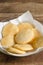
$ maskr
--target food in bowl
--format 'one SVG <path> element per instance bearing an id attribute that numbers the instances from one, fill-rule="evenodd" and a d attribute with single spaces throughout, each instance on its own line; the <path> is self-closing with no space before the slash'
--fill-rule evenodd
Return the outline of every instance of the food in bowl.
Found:
<path id="1" fill-rule="evenodd" d="M 19 49 L 23 51 L 28 51 L 33 50 L 33 49 L 32 45 L 28 44 L 16 44 L 12 47 Z"/>
<path id="2" fill-rule="evenodd" d="M 32 45 L 33 45 L 34 49 L 35 48 L 43 47 L 43 36 L 40 37 L 40 38 L 34 41 Z"/>
<path id="3" fill-rule="evenodd" d="M 29 29 L 25 30 L 23 30 L 18 33 L 15 37 L 15 39 L 16 43 L 21 44 L 26 44 L 32 41 L 33 41 L 35 35 L 34 34 L 33 30 Z"/>
<path id="4" fill-rule="evenodd" d="M 20 23 L 18 26 L 20 31 L 26 29 L 24 30 L 29 29 L 33 29 L 34 27 L 32 24 L 28 23 Z"/>
<path id="5" fill-rule="evenodd" d="M 36 47 L 35 46 L 38 46 L 37 49 L 39 47 L 38 44 L 37 42 L 37 45 L 36 44 L 34 41 L 38 42 L 37 41 L 37 39 L 38 41 L 40 37 L 41 39 L 41 34 L 40 33 L 35 27 L 35 26 L 30 23 L 28 23 L 24 22 L 26 23 L 21 23 L 18 25 L 12 24 L 14 23 L 9 23 L 4 26 L 2 32 L 2 36 L 1 43 L 2 45 L 8 52 L 16 54 L 23 54 L 29 52 L 34 51 Z"/>
<path id="6" fill-rule="evenodd" d="M 15 54 L 15 53 L 18 54 L 16 53 L 21 54 L 27 53 L 26 52 L 18 49 L 14 47 L 13 49 L 13 47 L 9 47 L 8 49 L 7 47 L 7 51 L 8 51 Z"/>
<path id="7" fill-rule="evenodd" d="M 4 37 L 10 34 L 14 35 L 13 34 L 15 35 L 19 30 L 18 28 L 15 24 L 9 23 L 7 24 L 3 27 L 2 34 L 3 38 Z"/>
<path id="8" fill-rule="evenodd" d="M 3 37 L 1 41 L 1 43 L 4 48 L 8 48 L 14 45 L 15 44 L 14 39 L 15 38 L 11 35 L 9 35 L 4 37 Z"/>

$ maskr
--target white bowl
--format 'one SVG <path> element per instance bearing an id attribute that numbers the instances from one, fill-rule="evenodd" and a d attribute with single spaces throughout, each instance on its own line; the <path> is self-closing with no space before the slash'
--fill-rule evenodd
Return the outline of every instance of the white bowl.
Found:
<path id="1" fill-rule="evenodd" d="M 43 25 L 33 18 L 33 17 L 29 11 L 27 11 L 27 12 L 15 19 L 7 21 L 8 22 L 0 22 L 0 40 L 2 39 L 2 35 L 1 31 L 2 33 L 2 28 L 8 23 L 10 22 L 17 25 L 20 23 L 24 22 L 28 22 L 34 25 L 39 32 L 43 35 Z M 41 47 L 35 50 L 35 51 L 24 53 L 26 54 L 15 54 L 8 52 L 3 48 L 1 44 L 0 45 L 0 51 L 6 54 L 19 57 L 27 56 L 38 53 L 38 52 L 43 51 L 43 47 Z"/>

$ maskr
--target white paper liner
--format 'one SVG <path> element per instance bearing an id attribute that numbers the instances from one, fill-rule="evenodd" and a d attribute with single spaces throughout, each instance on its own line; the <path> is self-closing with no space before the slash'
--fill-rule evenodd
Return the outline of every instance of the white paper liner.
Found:
<path id="1" fill-rule="evenodd" d="M 2 30 L 3 26 L 4 26 L 8 23 L 10 22 L 17 25 L 20 23 L 24 22 L 28 22 L 32 24 L 36 27 L 36 30 L 37 28 L 42 35 L 43 35 L 43 25 L 34 19 L 33 18 L 33 17 L 29 11 L 26 12 L 22 15 L 15 19 L 11 20 L 10 20 L 7 22 L 0 22 L 0 39 L 2 39 Z M 24 54 L 15 54 L 7 52 L 1 45 L 0 43 L 0 51 L 6 54 L 14 56 L 19 56 L 19 57 L 31 55 L 37 53 L 41 51 L 43 51 L 43 47 L 41 47 L 32 52 L 28 52 Z"/>

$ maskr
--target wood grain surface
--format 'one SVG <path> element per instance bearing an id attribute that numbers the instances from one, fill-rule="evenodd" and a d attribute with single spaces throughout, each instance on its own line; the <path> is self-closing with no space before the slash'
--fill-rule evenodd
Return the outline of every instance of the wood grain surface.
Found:
<path id="1" fill-rule="evenodd" d="M 24 0 L 26 1 L 22 0 L 0 0 L 0 22 L 3 21 L 7 21 L 11 19 L 15 18 L 19 16 L 23 13 L 27 11 L 28 10 L 31 12 L 34 18 L 43 24 L 43 0 Z M 20 58 L 18 57 L 14 57 L 6 55 L 0 52 L 0 65 L 43 65 L 43 51 L 37 54 L 25 57 Z"/>

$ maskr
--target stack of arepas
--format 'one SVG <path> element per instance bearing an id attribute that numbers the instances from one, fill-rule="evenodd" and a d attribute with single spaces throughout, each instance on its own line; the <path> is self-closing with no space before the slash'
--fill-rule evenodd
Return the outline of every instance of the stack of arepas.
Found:
<path id="1" fill-rule="evenodd" d="M 40 33 L 32 24 L 28 23 L 20 23 L 19 25 L 11 24 L 13 23 L 10 23 L 6 24 L 3 28 L 2 32 L 2 36 L 1 43 L 2 45 L 8 52 L 22 54 L 28 52 L 30 52 L 34 50 L 34 46 L 33 42 L 39 38 L 40 38 L 41 34 L 40 36 Z"/>

